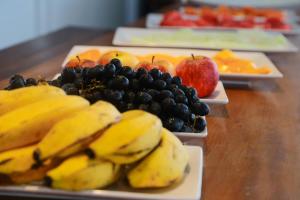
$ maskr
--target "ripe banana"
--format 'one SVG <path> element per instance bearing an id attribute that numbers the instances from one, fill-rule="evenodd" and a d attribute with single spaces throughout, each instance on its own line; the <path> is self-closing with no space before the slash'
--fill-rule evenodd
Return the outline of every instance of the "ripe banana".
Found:
<path id="1" fill-rule="evenodd" d="M 60 165 L 56 168 L 48 172 L 45 179 L 46 183 L 54 188 L 70 190 L 80 190 L 101 188 L 106 186 L 114 182 L 119 176 L 120 166 L 108 161 L 95 159 L 91 160 L 85 155 L 79 155 L 70 158 L 66 160 Z"/>
<path id="2" fill-rule="evenodd" d="M 32 156 L 33 151 L 36 147 L 36 145 L 32 145 L 32 146 L 25 147 L 8 151 L 1 153 L 0 154 L 0 173 L 1 175 L 5 175 L 10 178 L 10 180 L 14 182 L 15 183 L 25 183 L 33 181 L 42 179 L 45 175 L 46 171 L 55 166 L 53 161 L 47 160 L 43 166 L 37 166 Z"/>
<path id="3" fill-rule="evenodd" d="M 61 89 L 57 87 L 46 85 L 40 85 L 38 86 L 33 86 L 16 89 L 9 91 L 3 91 L 5 90 L 0 91 L 0 115 L 2 115 L 8 112 L 18 108 L 35 102 L 38 101 L 51 98 L 51 97 L 55 97 L 65 95 L 65 92 Z"/>
<path id="4" fill-rule="evenodd" d="M 67 118 L 60 121 L 52 127 L 52 128 L 43 139 L 37 146 L 34 157 L 38 160 L 44 160 L 51 157 L 55 156 L 62 157 L 66 157 L 79 151 L 84 149 L 90 142 L 98 137 L 102 132 L 106 128 L 110 125 L 118 121 L 121 117 L 120 112 L 111 104 L 107 102 L 103 101 L 99 101 L 91 106 L 86 108 Z"/>
<path id="5" fill-rule="evenodd" d="M 24 172 L 30 169 L 35 163 L 33 159 L 32 154 L 34 150 L 36 147 L 36 145 L 31 145 L 33 146 L 29 146 L 0 153 L 0 173 L 3 174 L 9 174 L 17 172 Z"/>
<path id="6" fill-rule="evenodd" d="M 146 112 L 139 110 L 126 111 L 128 112 L 123 113 L 121 121 L 107 129 L 100 137 L 89 145 L 89 150 L 97 157 L 107 159 L 115 163 L 122 164 L 126 164 L 134 162 L 142 158 L 146 155 L 158 144 L 161 137 L 161 133 L 162 125 L 161 121 L 156 116 Z"/>
<path id="7" fill-rule="evenodd" d="M 172 133 L 165 129 L 162 129 L 162 138 L 160 143 L 158 147 L 149 155 L 145 158 L 134 168 L 127 174 L 127 177 L 131 186 L 135 188 L 146 188 L 165 187 L 170 185 L 181 180 L 184 174 L 185 169 L 188 163 L 189 156 L 187 151 L 180 141 Z"/>
<path id="8" fill-rule="evenodd" d="M 33 103 L 23 107 L 17 109 L 0 116 L 0 152 L 2 151 L 20 147 L 34 143 L 40 141 L 54 124 L 59 121 L 63 118 L 69 115 L 74 112 L 82 109 L 89 106 L 89 102 L 80 97 L 76 96 L 60 96 L 44 100 Z"/>

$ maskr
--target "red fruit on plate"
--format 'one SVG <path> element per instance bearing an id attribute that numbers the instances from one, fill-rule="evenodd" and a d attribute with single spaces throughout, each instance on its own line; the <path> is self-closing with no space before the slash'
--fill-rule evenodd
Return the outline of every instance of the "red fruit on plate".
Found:
<path id="1" fill-rule="evenodd" d="M 178 11 L 172 11 L 165 13 L 161 22 L 160 23 L 161 26 L 173 26 L 190 27 L 195 27 L 196 25 L 196 23 L 192 20 L 187 19 L 183 19 L 183 17 L 181 15 Z"/>
<path id="2" fill-rule="evenodd" d="M 201 18 L 213 25 L 216 25 L 218 22 L 218 14 L 213 11 L 214 10 L 208 9 L 202 9 L 201 16 Z"/>
<path id="3" fill-rule="evenodd" d="M 181 12 L 175 11 L 171 11 L 167 12 L 164 14 L 163 21 L 170 21 L 168 20 L 174 21 L 182 19 L 182 17 L 180 13 Z"/>
<path id="4" fill-rule="evenodd" d="M 205 97 L 211 95 L 215 89 L 217 85 L 219 78 L 219 74 L 218 72 L 216 63 L 211 59 L 207 57 L 201 56 L 197 56 L 195 57 L 193 56 L 191 57 L 183 60 L 176 68 L 176 75 L 182 78 L 183 84 L 186 85 L 193 87 L 197 90 L 199 98 L 200 97 Z"/>

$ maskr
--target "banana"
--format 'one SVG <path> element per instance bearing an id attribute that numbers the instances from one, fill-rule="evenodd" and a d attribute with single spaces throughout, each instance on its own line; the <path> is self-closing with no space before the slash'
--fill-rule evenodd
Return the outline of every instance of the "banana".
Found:
<path id="1" fill-rule="evenodd" d="M 38 86 L 34 86 L 26 87 L 9 91 L 1 90 L 0 93 L 0 115 L 2 115 L 10 111 L 18 108 L 41 100 L 59 96 L 66 95 L 64 91 L 61 89 L 57 87 L 46 85 L 40 85 Z"/>
<path id="2" fill-rule="evenodd" d="M 85 155 L 77 155 L 66 160 L 60 165 L 47 173 L 47 177 L 45 179 L 46 184 L 51 186 L 54 188 L 69 190 L 80 190 L 101 188 L 106 186 L 114 182 L 119 176 L 120 166 L 108 161 L 95 159 L 91 160 Z"/>
<path id="3" fill-rule="evenodd" d="M 107 159 L 115 163 L 122 164 L 128 164 L 136 161 L 142 158 L 146 155 L 158 144 L 161 137 L 161 133 L 162 125 L 161 121 L 156 116 L 146 112 L 139 110 L 126 111 L 128 112 L 123 113 L 121 121 L 107 129 L 101 136 L 89 145 L 89 150 L 97 157 Z"/>
<path id="4" fill-rule="evenodd" d="M 48 170 L 55 166 L 53 161 L 47 160 L 43 166 L 38 166 L 35 162 L 32 156 L 33 151 L 36 147 L 36 145 L 31 145 L 33 146 L 29 146 L 0 153 L 0 174 L 9 177 L 12 182 L 20 184 L 21 183 L 25 183 L 33 181 L 42 179 L 45 175 L 47 170 Z"/>
<path id="5" fill-rule="evenodd" d="M 74 112 L 82 109 L 89 106 L 89 102 L 82 98 L 77 96 L 60 96 L 44 100 L 33 103 L 23 107 L 17 109 L 0 116 L 0 152 L 2 151 L 20 147 L 38 142 L 44 137 L 52 126 L 63 118 L 69 115 Z"/>
<path id="6" fill-rule="evenodd" d="M 29 146 L 0 153 L 0 174 L 9 174 L 19 172 L 24 172 L 30 169 L 35 163 L 33 159 L 32 154 L 34 150 L 36 147 L 36 145 L 31 145 L 33 146 Z"/>
<path id="7" fill-rule="evenodd" d="M 185 169 L 188 163 L 189 157 L 188 152 L 179 140 L 172 133 L 165 129 L 162 129 L 162 138 L 160 143 L 158 147 L 149 155 L 145 158 L 134 168 L 127 174 L 127 177 L 131 186 L 135 188 L 146 188 L 165 187 L 179 181 L 183 178 Z"/>
<path id="8" fill-rule="evenodd" d="M 119 120 L 121 116 L 120 112 L 111 104 L 107 102 L 103 101 L 99 101 L 91 106 L 86 108 L 67 118 L 62 120 L 56 124 L 52 128 L 43 139 L 37 146 L 34 157 L 38 160 L 44 160 L 54 156 L 62 157 L 66 157 L 72 154 L 76 153 L 86 147 L 90 142 L 98 137 L 105 128 Z"/>

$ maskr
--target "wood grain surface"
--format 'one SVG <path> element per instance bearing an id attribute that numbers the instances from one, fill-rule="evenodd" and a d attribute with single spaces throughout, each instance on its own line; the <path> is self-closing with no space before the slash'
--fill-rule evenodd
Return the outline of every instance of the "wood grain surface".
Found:
<path id="1" fill-rule="evenodd" d="M 276 53 L 268 55 L 284 75 L 284 78 L 271 81 L 260 81 L 254 82 L 252 88 L 225 87 L 230 103 L 225 106 L 212 106 L 212 112 L 208 118 L 208 136 L 205 140 L 182 138 L 185 143 L 190 144 L 203 145 L 205 156 L 202 196 L 202 200 L 295 200 L 300 199 L 300 68 L 300 53 Z M 70 27 L 48 35 L 5 50 L 0 51 L 0 85 L 2 89 L 7 83 L 7 79 L 16 72 L 29 77 L 44 77 L 49 78 L 61 70 L 61 64 L 71 47 L 76 44 L 93 45 L 110 45 L 113 37 L 113 32 L 105 32 L 101 30 L 92 30 L 74 27 Z M 300 36 L 289 37 L 291 42 L 300 48 Z M 33 198 L 1 197 L 0 199 L 31 199 Z M 141 20 L 136 25 L 142 26 L 145 21 Z"/>

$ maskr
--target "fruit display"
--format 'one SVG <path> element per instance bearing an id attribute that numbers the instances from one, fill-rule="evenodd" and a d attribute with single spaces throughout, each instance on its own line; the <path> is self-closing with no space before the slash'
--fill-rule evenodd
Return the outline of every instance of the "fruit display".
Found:
<path id="1" fill-rule="evenodd" d="M 210 57 L 216 62 L 218 71 L 221 75 L 225 73 L 240 74 L 268 74 L 272 72 L 272 69 L 267 66 L 258 66 L 252 61 L 248 59 L 241 58 L 232 51 L 227 49 L 225 49 L 218 52 L 213 56 Z M 155 54 L 152 53 L 143 55 L 133 55 L 129 53 L 125 53 L 131 57 L 135 57 L 134 60 L 138 59 L 139 61 L 137 65 L 133 67 L 133 69 L 142 68 L 149 70 L 156 68 L 163 72 L 167 72 L 172 75 L 176 75 L 182 78 L 188 76 L 184 74 L 181 75 L 178 69 L 179 65 L 184 60 L 192 60 L 193 56 L 175 56 L 168 54 L 157 53 Z M 196 79 L 202 76 L 199 74 L 207 74 L 204 72 L 199 71 L 195 71 L 199 73 L 194 73 L 197 75 Z M 75 56 L 72 56 L 66 64 L 65 67 L 77 67 L 72 65 L 69 66 L 69 61 Z M 206 66 L 212 65 L 211 62 L 203 57 L 203 60 L 206 60 L 207 64 Z M 121 52 L 113 49 L 113 51 L 109 51 L 105 54 L 111 54 L 111 52 Z M 201 95 L 198 97 L 205 96 L 200 94 L 202 92 L 197 92 Z M 82 53 L 88 52 L 91 50 L 87 50 Z M 197 88 L 197 84 L 194 84 L 194 87 Z M 194 56 L 195 57 L 201 58 L 201 56 Z M 212 93 L 208 92 L 206 96 Z M 103 63 L 108 64 L 108 61 Z M 184 83 L 188 86 L 190 84 Z M 101 55 L 97 58 L 100 59 Z M 202 59 L 196 59 L 197 61 Z M 100 52 L 97 53 L 100 55 Z M 193 71 L 195 70 L 193 67 Z M 80 54 L 76 55 L 79 56 Z"/>
<path id="2" fill-rule="evenodd" d="M 120 181 L 125 184 L 129 180 L 127 185 L 133 188 L 158 188 L 170 186 L 184 179 L 189 160 L 189 155 L 187 150 L 176 136 L 163 127 L 161 120 L 156 116 L 142 110 L 132 110 L 121 113 L 110 102 L 98 101 L 91 105 L 83 97 L 64 95 L 54 98 L 49 93 L 49 100 L 39 100 L 31 103 L 27 102 L 23 105 L 0 116 L 6 123 L 1 125 L 1 129 L 6 124 L 14 130 L 1 136 L 1 143 L 8 144 L 1 149 L 0 156 L 0 168 L 1 184 L 9 185 L 16 184 L 43 184 L 51 188 L 76 191 L 103 188 Z M 41 91 L 40 87 L 46 86 L 30 86 L 32 90 Z M 4 93 L 15 93 L 14 91 L 0 91 Z M 13 141 L 5 135 L 13 135 Z M 24 123 L 28 125 L 20 125 L 19 121 Z M 76 111 L 70 111 L 73 106 Z M 29 88 L 21 88 L 20 90 L 26 90 Z M 28 92 L 28 96 L 33 94 Z M 23 134 L 27 135 L 25 139 Z M 31 112 L 27 111 L 31 108 Z"/>
<path id="3" fill-rule="evenodd" d="M 211 95 L 214 91 L 218 82 L 219 78 L 218 71 L 216 71 L 213 62 L 210 58 L 206 58 L 202 56 L 193 56 L 189 57 L 185 56 L 177 56 L 175 57 L 170 55 L 164 54 L 133 55 L 133 54 L 123 51 L 113 50 L 104 53 L 103 55 L 98 57 L 98 64 L 102 66 L 107 64 L 114 59 L 118 59 L 122 64 L 122 65 L 127 67 L 130 66 L 134 70 L 138 70 L 139 68 L 143 68 L 149 71 L 153 69 L 158 69 L 164 73 L 168 73 L 171 75 L 176 75 L 180 77 L 185 85 L 194 87 L 197 91 L 199 97 L 206 97 Z M 189 66 L 192 71 L 194 71 L 193 76 L 194 78 L 190 77 L 184 73 L 186 67 L 184 67 L 185 63 L 183 60 L 189 60 L 193 58 L 194 61 L 192 66 Z M 65 67 L 75 67 L 72 62 L 74 56 L 70 56 L 72 57 L 66 62 Z M 209 68 L 214 71 L 215 76 L 211 76 L 204 68 Z M 203 63 L 197 67 L 196 68 L 197 63 Z M 182 70 L 176 70 L 179 66 Z M 86 52 L 94 51 L 96 50 L 89 50 Z M 78 59 L 87 59 L 85 57 Z M 76 57 L 80 57 L 79 53 Z M 86 54 L 84 52 L 80 54 Z M 100 55 L 99 51 L 97 55 Z"/>
<path id="4" fill-rule="evenodd" d="M 225 14 L 229 14 L 233 16 L 241 16 L 248 17 L 246 16 L 259 17 L 276 17 L 281 19 L 285 19 L 285 15 L 283 11 L 278 9 L 270 8 L 257 8 L 248 6 L 240 7 L 231 7 L 224 5 L 219 5 L 218 7 L 212 8 L 214 7 L 204 6 L 200 7 L 186 6 L 182 8 L 183 12 L 187 14 L 198 15 L 203 16 L 201 15 L 206 15 L 206 13 L 212 13 L 217 14 L 215 13 Z"/>
<path id="5" fill-rule="evenodd" d="M 225 6 L 221 6 L 217 8 L 203 7 L 202 8 L 186 7 L 183 10 L 183 14 L 179 11 L 169 11 L 163 14 L 163 17 L 160 23 L 161 26 L 190 27 L 212 27 L 235 28 L 258 28 L 266 30 L 291 30 L 292 26 L 288 23 L 286 21 L 282 12 L 282 11 L 271 10 L 265 9 L 260 10 L 248 7 L 242 8 L 230 8 Z"/>
<path id="6" fill-rule="evenodd" d="M 200 100 L 198 96 L 205 96 L 214 90 L 218 77 L 215 64 L 209 59 L 201 61 L 198 58 L 189 63 L 189 68 L 195 68 L 194 70 L 200 73 L 205 73 L 209 76 L 207 80 L 204 75 L 197 79 L 191 79 L 188 77 L 182 79 L 177 76 L 172 76 L 168 73 L 163 73 L 159 69 L 154 68 L 148 71 L 142 67 L 135 70 L 127 66 L 122 66 L 120 60 L 113 58 L 110 62 L 105 65 L 98 65 L 94 67 L 68 67 L 64 68 L 60 76 L 55 79 L 47 82 L 49 84 L 61 88 L 69 95 L 78 95 L 83 97 L 91 103 L 94 103 L 99 100 L 104 100 L 109 102 L 116 106 L 122 112 L 137 109 L 144 110 L 156 115 L 162 120 L 164 127 L 174 132 L 190 132 L 199 133 L 206 129 L 206 122 L 203 117 L 209 113 L 209 109 L 208 105 Z M 73 123 L 68 121 L 57 128 L 53 134 L 53 138 L 56 138 L 60 131 L 61 127 L 68 126 L 68 123 Z M 180 73 L 184 75 L 186 68 L 183 62 Z M 118 116 L 110 112 L 111 120 L 115 120 Z M 184 86 L 184 83 L 194 86 L 196 88 Z M 47 156 L 50 156 L 55 150 L 51 153 L 46 151 Z M 206 83 L 210 77 L 214 81 Z M 89 121 L 95 121 L 100 119 L 93 118 Z M 94 117 L 87 114 L 87 118 Z M 91 134 L 88 129 L 86 135 Z M 97 123 L 95 128 L 102 124 Z M 75 141 L 70 141 L 70 146 Z M 47 146 L 52 145 L 51 143 L 45 144 Z M 81 140 L 85 137 L 80 135 Z M 83 118 L 79 114 L 78 118 Z M 48 137 L 52 137 L 51 133 Z M 56 148 L 60 148 L 58 144 Z M 73 133 L 76 134 L 76 129 Z"/>

